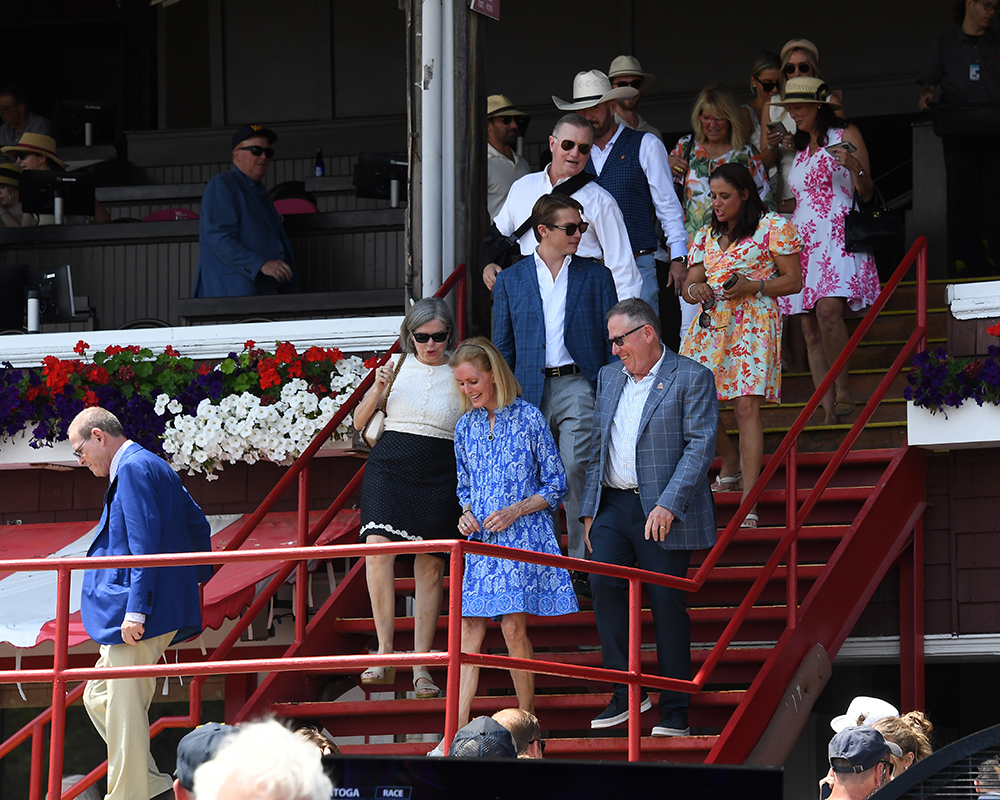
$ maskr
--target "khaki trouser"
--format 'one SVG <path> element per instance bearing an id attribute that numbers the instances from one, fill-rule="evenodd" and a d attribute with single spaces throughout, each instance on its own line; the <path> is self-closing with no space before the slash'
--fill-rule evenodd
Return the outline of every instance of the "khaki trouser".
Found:
<path id="1" fill-rule="evenodd" d="M 172 777 L 159 771 L 149 751 L 149 730 L 148 711 L 156 685 L 156 678 L 90 680 L 84 692 L 84 705 L 96 729 L 108 745 L 108 791 L 105 800 L 148 800 L 172 788 Z M 122 667 L 154 664 L 160 659 L 175 635 L 175 631 L 134 644 L 102 645 L 96 667 Z"/>

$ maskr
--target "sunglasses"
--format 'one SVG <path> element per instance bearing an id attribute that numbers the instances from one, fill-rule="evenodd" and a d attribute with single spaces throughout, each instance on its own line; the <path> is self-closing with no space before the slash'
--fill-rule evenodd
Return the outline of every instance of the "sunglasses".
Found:
<path id="1" fill-rule="evenodd" d="M 253 156 L 258 157 L 263 154 L 269 159 L 273 158 L 274 154 L 274 149 L 270 147 L 262 147 L 258 145 L 252 145 L 250 146 L 245 146 L 237 148 L 238 150 L 249 151 Z"/>
<path id="2" fill-rule="evenodd" d="M 569 152 L 575 147 L 578 149 L 581 155 L 587 155 L 592 148 L 592 145 L 587 143 L 579 143 L 568 139 L 560 140 L 560 146 L 563 151 Z"/>
<path id="3" fill-rule="evenodd" d="M 439 331 L 432 333 L 411 333 L 415 341 L 422 344 L 428 342 L 428 340 L 432 339 L 437 343 L 441 343 L 446 341 L 450 335 L 450 331 Z"/>
<path id="4" fill-rule="evenodd" d="M 526 117 L 522 116 L 506 116 L 495 117 L 494 119 L 499 119 L 503 125 L 508 126 L 513 123 L 521 127 L 526 123 Z"/>
<path id="5" fill-rule="evenodd" d="M 982 0 L 976 0 L 977 4 L 981 6 L 985 10 L 988 12 L 996 12 L 1000 6 L 996 3 L 989 3 Z"/>
<path id="6" fill-rule="evenodd" d="M 539 745 L 540 751 L 544 754 L 545 749 L 546 745 L 546 741 L 543 739 L 534 739 L 529 741 L 529 745 L 537 742 Z"/>
<path id="7" fill-rule="evenodd" d="M 570 237 L 575 236 L 578 230 L 582 234 L 588 230 L 589 226 L 589 222 L 582 222 L 580 223 L 571 223 L 564 225 L 546 225 L 547 228 L 554 229 L 559 229 L 564 231 Z"/>
<path id="8" fill-rule="evenodd" d="M 774 91 L 778 86 L 778 82 L 769 81 L 765 81 L 757 79 L 762 88 L 766 93 L 770 93 Z"/>
<path id="9" fill-rule="evenodd" d="M 619 336 L 614 337 L 609 340 L 611 344 L 619 347 L 623 346 L 625 338 L 631 334 L 645 327 L 645 324 L 642 324 L 623 334 Z"/>
<path id="10" fill-rule="evenodd" d="M 702 302 L 702 311 L 698 319 L 700 328 L 710 328 L 712 320 L 709 311 L 715 307 L 716 303 L 716 299 L 714 295 L 708 300 Z"/>
<path id="11" fill-rule="evenodd" d="M 643 79 L 639 78 L 631 81 L 627 81 L 623 80 L 614 82 L 614 86 L 617 88 L 631 88 L 640 89 L 643 84 Z"/>
<path id="12" fill-rule="evenodd" d="M 785 75 L 790 76 L 794 74 L 810 75 L 812 72 L 812 65 L 806 61 L 802 63 L 789 63 L 784 66 L 783 71 Z"/>

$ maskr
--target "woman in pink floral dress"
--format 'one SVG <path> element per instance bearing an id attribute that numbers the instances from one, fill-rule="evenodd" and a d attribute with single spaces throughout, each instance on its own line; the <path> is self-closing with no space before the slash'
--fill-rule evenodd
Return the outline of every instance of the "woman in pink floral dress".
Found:
<path id="1" fill-rule="evenodd" d="M 866 146 L 858 128 L 835 115 L 839 103 L 819 78 L 800 77 L 788 80 L 782 102 L 798 128 L 795 138 L 796 155 L 787 179 L 794 198 L 783 202 L 779 210 L 792 212 L 792 221 L 805 243 L 802 255 L 803 290 L 779 301 L 783 314 L 802 314 L 802 325 L 812 377 L 817 388 L 850 338 L 843 317 L 846 309 L 857 311 L 872 305 L 881 289 L 874 259 L 868 254 L 846 252 L 844 220 L 856 190 L 864 202 L 875 194 Z M 832 424 L 855 411 L 849 385 L 849 373 L 846 366 L 823 401 L 824 424 Z"/>
<path id="2" fill-rule="evenodd" d="M 714 371 L 718 398 L 733 402 L 739 433 L 739 452 L 734 446 L 720 420 L 717 443 L 723 466 L 712 488 L 717 491 L 742 489 L 744 498 L 759 477 L 764 440 L 759 408 L 764 399 L 778 403 L 780 394 L 781 315 L 775 298 L 800 291 L 802 285 L 799 253 L 804 245 L 792 225 L 783 217 L 769 211 L 759 197 L 750 171 L 742 165 L 730 163 L 717 168 L 711 177 L 712 221 L 697 232 L 689 253 L 690 266 L 682 294 L 690 304 L 701 303 L 701 314 L 692 322 L 680 352 Z M 757 527 L 756 507 L 747 516 L 743 527 Z"/>

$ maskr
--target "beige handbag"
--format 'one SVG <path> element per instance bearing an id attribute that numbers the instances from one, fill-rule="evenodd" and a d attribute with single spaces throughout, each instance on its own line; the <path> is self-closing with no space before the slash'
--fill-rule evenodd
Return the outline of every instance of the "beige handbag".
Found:
<path id="1" fill-rule="evenodd" d="M 382 435 L 385 429 L 386 411 L 386 404 L 393 385 L 397 375 L 406 356 L 404 351 L 397 363 L 387 389 L 385 397 L 380 405 L 372 415 L 364 427 L 361 433 L 361 437 L 370 447 L 374 447 Z"/>

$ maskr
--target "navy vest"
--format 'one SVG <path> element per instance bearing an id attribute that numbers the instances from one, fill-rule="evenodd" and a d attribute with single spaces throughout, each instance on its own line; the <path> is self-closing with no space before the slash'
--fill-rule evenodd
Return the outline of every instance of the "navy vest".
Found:
<path id="1" fill-rule="evenodd" d="M 654 206 L 647 180 L 639 160 L 639 152 L 642 138 L 644 134 L 623 126 L 596 182 L 613 196 L 622 212 L 633 252 L 654 248 L 657 243 L 654 225 Z M 597 175 L 592 160 L 588 160 L 585 171 Z"/>

